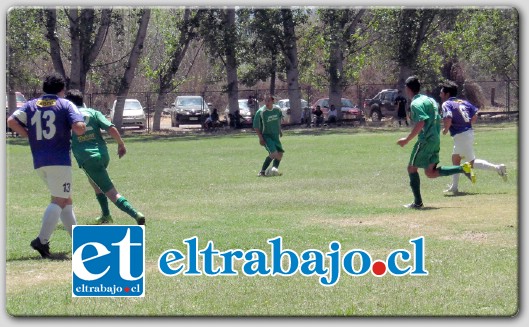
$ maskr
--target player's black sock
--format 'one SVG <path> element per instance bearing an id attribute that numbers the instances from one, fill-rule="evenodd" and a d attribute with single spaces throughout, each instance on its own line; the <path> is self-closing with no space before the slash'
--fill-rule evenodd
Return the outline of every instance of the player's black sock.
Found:
<path id="1" fill-rule="evenodd" d="M 280 163 L 280 160 L 276 159 L 274 159 L 273 162 L 273 167 L 278 168 Z"/>
<path id="2" fill-rule="evenodd" d="M 266 171 L 266 170 L 269 166 L 273 159 L 268 156 L 267 156 L 263 164 L 261 171 Z"/>
<path id="3" fill-rule="evenodd" d="M 100 205 L 102 211 L 102 215 L 105 216 L 111 215 L 110 214 L 108 203 L 108 199 L 107 196 L 103 193 L 97 193 L 96 196 L 96 198 Z"/>
<path id="4" fill-rule="evenodd" d="M 410 186 L 412 190 L 414 196 L 414 200 L 415 204 L 419 205 L 422 204 L 422 199 L 420 189 L 420 177 L 418 172 L 414 172 L 416 173 L 409 173 L 410 182 Z"/>

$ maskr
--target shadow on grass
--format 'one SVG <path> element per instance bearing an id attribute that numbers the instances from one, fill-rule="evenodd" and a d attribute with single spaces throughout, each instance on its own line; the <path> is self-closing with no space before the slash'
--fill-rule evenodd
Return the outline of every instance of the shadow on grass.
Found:
<path id="1" fill-rule="evenodd" d="M 143 143 L 157 141 L 185 141 L 226 138 L 242 138 L 255 135 L 254 128 L 249 127 L 240 129 L 224 128 L 219 128 L 212 131 L 206 131 L 202 129 L 190 129 L 180 130 L 164 129 L 160 131 L 140 131 L 125 129 L 122 138 L 127 142 L 141 142 Z M 292 135 L 312 135 L 316 136 L 323 135 L 348 135 L 362 133 L 375 133 L 404 132 L 408 131 L 411 127 L 399 127 L 387 122 L 370 122 L 367 124 L 344 124 L 337 126 L 308 127 L 300 125 L 287 125 L 282 127 L 285 136 Z M 6 134 L 6 144 L 13 145 L 28 145 L 28 139 L 17 137 L 10 137 Z M 505 123 L 495 122 L 497 123 L 488 123 L 487 126 L 493 126 L 496 128 L 502 128 L 513 125 L 513 122 Z M 115 141 L 107 135 L 105 135 L 107 142 L 111 143 Z"/>
<path id="2" fill-rule="evenodd" d="M 15 259 L 9 259 L 5 261 L 8 262 L 20 261 L 35 260 L 41 260 L 60 261 L 70 261 L 71 257 L 68 254 L 70 253 L 63 252 L 51 253 L 51 257 L 47 258 L 43 258 L 36 252 L 35 251 L 35 255 L 17 258 Z"/>

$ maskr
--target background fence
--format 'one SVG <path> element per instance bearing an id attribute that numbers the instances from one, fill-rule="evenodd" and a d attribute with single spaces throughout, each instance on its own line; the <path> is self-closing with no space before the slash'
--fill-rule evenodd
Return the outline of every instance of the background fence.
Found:
<path id="1" fill-rule="evenodd" d="M 472 85 L 480 91 L 479 99 L 482 109 L 500 111 L 519 111 L 519 80 L 504 80 L 502 81 L 473 81 Z M 178 92 L 174 92 L 166 94 L 166 102 L 163 108 L 169 108 L 178 95 L 202 95 L 207 103 L 211 103 L 213 108 L 217 108 L 220 113 L 226 109 L 228 102 L 226 91 L 214 90 L 203 91 L 183 90 Z M 359 107 L 363 109 L 364 99 L 373 97 L 383 89 L 396 88 L 395 84 L 357 84 L 348 86 L 343 93 L 343 97 L 350 99 Z M 85 102 L 88 107 L 95 108 L 108 115 L 117 95 L 110 93 L 89 93 L 85 93 Z M 129 92 L 128 97 L 138 99 L 148 112 L 154 112 L 154 106 L 158 96 L 156 92 Z M 303 99 L 307 100 L 310 105 L 320 98 L 328 97 L 327 89 L 319 90 L 309 86 L 301 88 L 301 94 Z M 251 95 L 261 99 L 270 92 L 269 89 L 262 89 L 240 88 L 239 93 L 239 99 L 246 99 Z M 438 85 L 426 85 L 422 86 L 422 93 L 432 96 L 440 102 Z M 276 89 L 275 94 L 278 100 L 288 98 L 288 89 Z M 32 92 L 22 92 L 28 100 L 40 96 L 40 93 Z"/>

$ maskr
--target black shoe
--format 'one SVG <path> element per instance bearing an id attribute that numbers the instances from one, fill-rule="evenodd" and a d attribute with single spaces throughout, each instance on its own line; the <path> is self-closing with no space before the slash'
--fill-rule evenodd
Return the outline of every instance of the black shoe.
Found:
<path id="1" fill-rule="evenodd" d="M 404 207 L 412 209 L 422 209 L 424 207 L 422 203 L 420 204 L 415 204 L 414 202 L 409 204 L 404 205 Z"/>
<path id="2" fill-rule="evenodd" d="M 137 215 L 135 219 L 136 219 L 138 225 L 145 225 L 145 217 L 141 212 L 137 212 Z"/>
<path id="3" fill-rule="evenodd" d="M 51 256 L 51 254 L 49 250 L 49 242 L 45 244 L 41 244 L 39 237 L 35 238 L 30 244 L 30 245 L 34 250 L 38 251 L 42 258 L 50 258 Z"/>
<path id="4" fill-rule="evenodd" d="M 266 175 L 265 171 L 260 171 L 257 176 L 260 177 L 265 177 Z"/>

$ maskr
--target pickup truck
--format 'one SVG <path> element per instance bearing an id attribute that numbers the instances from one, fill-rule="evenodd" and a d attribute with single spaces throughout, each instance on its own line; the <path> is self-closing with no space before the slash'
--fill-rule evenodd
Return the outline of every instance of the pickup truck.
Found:
<path id="1" fill-rule="evenodd" d="M 383 89 L 376 95 L 373 98 L 364 100 L 364 109 L 366 116 L 370 117 L 372 121 L 380 121 L 384 117 L 392 117 L 396 118 L 398 110 L 398 104 L 395 103 L 395 99 L 398 94 L 398 89 Z"/>

